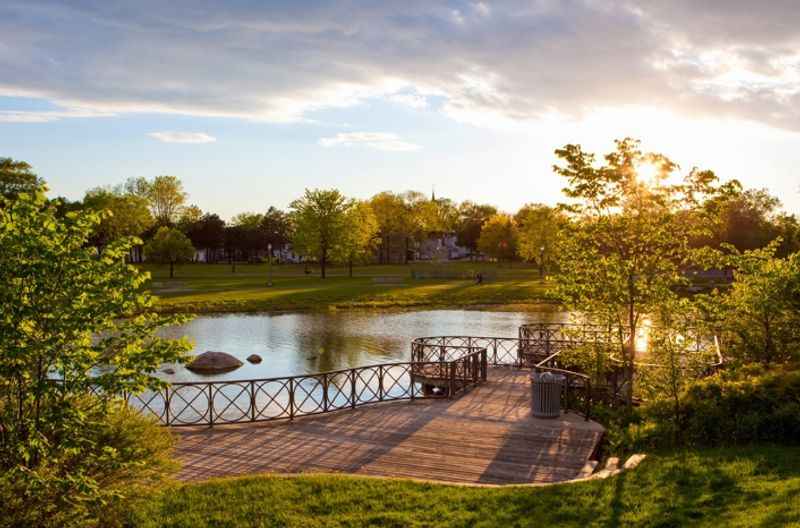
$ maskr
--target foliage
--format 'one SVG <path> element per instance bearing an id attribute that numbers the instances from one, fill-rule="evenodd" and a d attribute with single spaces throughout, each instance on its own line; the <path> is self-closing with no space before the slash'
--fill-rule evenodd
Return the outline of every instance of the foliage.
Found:
<path id="1" fill-rule="evenodd" d="M 527 204 L 515 216 L 516 222 L 519 227 L 518 253 L 524 259 L 534 263 L 540 268 L 540 276 L 544 276 L 545 269 L 552 267 L 555 260 L 555 253 L 557 244 L 566 223 L 566 219 L 561 211 L 545 205 L 537 204 Z"/>
<path id="2" fill-rule="evenodd" d="M 162 226 L 157 231 L 153 237 L 145 246 L 145 253 L 148 259 L 157 262 L 170 265 L 170 278 L 174 278 L 174 264 L 182 262 L 191 261 L 195 254 L 195 250 L 188 238 L 178 229 Z"/>
<path id="3" fill-rule="evenodd" d="M 289 216 L 284 212 L 274 207 L 270 206 L 267 211 L 262 217 L 260 228 L 267 243 L 272 244 L 273 249 L 279 249 L 285 247 L 291 238 L 292 232 L 292 226 Z"/>
<path id="4" fill-rule="evenodd" d="M 62 527 L 119 526 L 123 524 L 125 512 L 168 482 L 168 477 L 178 468 L 173 456 L 174 437 L 170 431 L 118 401 L 112 401 L 104 406 L 88 397 L 67 400 L 78 410 L 72 426 L 80 429 L 81 435 L 67 435 L 49 447 L 46 457 L 35 467 L 16 466 L 4 469 L 0 477 L 0 501 L 3 505 L 3 515 L 0 519 L 0 527 L 10 526 Z"/>
<path id="5" fill-rule="evenodd" d="M 355 203 L 344 213 L 344 228 L 340 239 L 334 247 L 332 253 L 334 260 L 348 264 L 349 274 L 352 278 L 354 263 L 365 263 L 369 261 L 374 253 L 377 240 L 378 223 L 369 202 L 361 201 Z"/>
<path id="6" fill-rule="evenodd" d="M 625 373 L 627 400 L 631 402 L 634 382 L 635 337 L 648 314 L 657 314 L 665 304 L 675 301 L 678 288 L 687 282 L 681 269 L 691 262 L 692 253 L 689 248 L 690 228 L 681 223 L 681 208 L 694 206 L 701 198 L 715 193 L 713 173 L 692 170 L 681 185 L 665 185 L 665 180 L 677 167 L 662 154 L 641 152 L 637 141 L 625 139 L 616 142 L 616 150 L 605 156 L 605 165 L 597 166 L 594 154 L 584 152 L 579 145 L 567 145 L 555 153 L 565 164 L 553 167 L 556 173 L 568 179 L 564 194 L 573 201 L 561 207 L 573 216 L 568 233 L 559 239 L 559 274 L 556 281 L 558 295 L 567 308 L 582 314 L 588 319 L 613 329 L 616 334 Z M 650 182 L 644 178 L 645 171 L 656 175 Z M 699 230 L 707 227 L 701 223 L 695 227 Z"/>
<path id="7" fill-rule="evenodd" d="M 800 447 L 760 447 L 651 454 L 634 470 L 609 479 L 541 487 L 476 487 L 439 485 L 405 480 L 313 475 L 295 477 L 261 476 L 187 484 L 160 495 L 134 512 L 131 524 L 145 528 L 160 526 L 201 528 L 215 526 L 355 527 L 364 526 L 409 527 L 526 527 L 549 526 L 586 528 L 596 526 L 654 527 L 717 527 L 788 526 L 800 523 Z"/>
<path id="8" fill-rule="evenodd" d="M 22 193 L 36 192 L 37 188 L 43 185 L 43 181 L 32 171 L 32 167 L 27 162 L 14 160 L 10 158 L 0 157 L 0 196 L 8 198 L 13 198 Z"/>
<path id="9" fill-rule="evenodd" d="M 716 375 L 693 383 L 680 393 L 677 414 L 673 402 L 666 399 L 656 400 L 642 408 L 640 422 L 630 426 L 627 432 L 628 441 L 634 449 L 648 449 L 678 445 L 694 446 L 716 446 L 737 445 L 762 442 L 780 442 L 794 444 L 800 443 L 800 370 L 783 370 L 764 371 L 763 367 L 752 365 Z"/>
<path id="10" fill-rule="evenodd" d="M 391 238 L 397 238 L 402 239 L 404 247 L 403 256 L 403 264 L 407 261 L 409 238 L 415 233 L 417 226 L 412 212 L 413 206 L 408 200 L 409 197 L 390 192 L 382 192 L 372 197 L 370 201 L 371 206 L 378 223 L 378 234 L 380 242 L 379 262 L 388 263 L 390 259 L 389 250 Z"/>
<path id="11" fill-rule="evenodd" d="M 22 500 L 45 510 L 54 491 L 63 494 L 61 503 L 79 517 L 84 510 L 99 516 L 111 494 L 125 494 L 119 487 L 106 488 L 106 479 L 117 469 L 134 471 L 140 466 L 137 455 L 120 461 L 119 469 L 110 463 L 120 454 L 113 445 L 105 443 L 107 427 L 113 427 L 114 399 L 127 392 L 135 393 L 161 385 L 153 375 L 162 363 L 182 360 L 189 344 L 155 336 L 157 329 L 186 320 L 152 313 L 153 299 L 141 289 L 149 277 L 123 260 L 134 239 L 120 239 L 110 242 L 101 252 L 86 242 L 104 214 L 87 211 L 58 216 L 55 205 L 46 201 L 43 188 L 34 194 L 22 194 L 14 201 L 3 200 L 0 210 L 0 306 L 4 307 L 0 323 L 0 464 L 5 490 L 28 490 Z M 79 403 L 92 388 L 102 394 L 87 407 Z M 102 464 L 93 455 L 106 457 Z"/>
<path id="12" fill-rule="evenodd" d="M 726 347 L 732 358 L 745 361 L 759 361 L 766 364 L 800 358 L 800 264 L 800 252 L 784 258 L 773 257 L 779 240 L 762 249 L 740 253 L 731 248 L 732 252 L 722 261 L 735 270 L 735 280 L 729 291 L 723 292 L 717 306 L 724 331 Z"/>
<path id="13" fill-rule="evenodd" d="M 456 226 L 457 243 L 469 249 L 474 253 L 478 250 L 478 240 L 480 236 L 482 227 L 486 221 L 497 213 L 497 209 L 493 206 L 476 204 L 470 201 L 466 201 L 461 203 L 458 209 L 458 218 Z"/>
<path id="14" fill-rule="evenodd" d="M 83 201 L 83 207 L 95 211 L 107 211 L 97 226 L 92 239 L 94 244 L 101 247 L 116 239 L 124 237 L 139 236 L 151 226 L 153 221 L 146 199 L 133 194 L 102 188 L 96 188 L 87 192 Z"/>
<path id="15" fill-rule="evenodd" d="M 132 179 L 125 183 L 125 188 L 128 193 L 140 196 L 147 199 L 156 223 L 162 226 L 169 226 L 176 223 L 182 211 L 187 195 L 183 188 L 182 182 L 175 176 L 164 175 L 155 177 L 151 182 L 145 178 Z"/>
<path id="16" fill-rule="evenodd" d="M 480 236 L 478 240 L 478 248 L 480 252 L 490 257 L 500 261 L 505 260 L 511 261 L 516 254 L 517 250 L 518 231 L 515 221 L 510 215 L 502 214 L 495 214 L 486 221 L 482 227 Z"/>
<path id="17" fill-rule="evenodd" d="M 225 240 L 225 222 L 218 215 L 207 213 L 196 221 L 187 226 L 186 233 L 194 247 L 207 250 L 207 260 L 213 263 L 216 250 L 224 246 Z"/>
<path id="18" fill-rule="evenodd" d="M 352 202 L 344 197 L 338 190 L 307 190 L 303 197 L 294 201 L 290 205 L 293 224 L 295 229 L 293 241 L 293 246 L 295 250 L 309 257 L 314 258 L 319 262 L 321 271 L 321 278 L 326 278 L 326 268 L 332 252 L 337 245 L 341 243 L 348 227 L 345 221 L 347 212 L 352 206 Z"/>

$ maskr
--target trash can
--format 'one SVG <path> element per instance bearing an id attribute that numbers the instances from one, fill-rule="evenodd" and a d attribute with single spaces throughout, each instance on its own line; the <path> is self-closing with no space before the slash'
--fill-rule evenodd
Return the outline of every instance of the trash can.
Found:
<path id="1" fill-rule="evenodd" d="M 565 376 L 548 372 L 539 373 L 534 371 L 531 375 L 532 401 L 532 411 L 534 417 L 543 418 L 556 418 L 560 416 L 561 402 L 561 395 L 565 380 Z"/>

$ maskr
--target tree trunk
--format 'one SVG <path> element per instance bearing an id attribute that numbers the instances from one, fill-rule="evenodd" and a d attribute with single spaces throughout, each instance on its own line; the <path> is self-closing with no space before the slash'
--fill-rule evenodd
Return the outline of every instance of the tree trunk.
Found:
<path id="1" fill-rule="evenodd" d="M 324 249 L 321 253 L 320 257 L 321 273 L 321 278 L 324 279 L 326 278 L 326 274 L 327 254 L 326 256 L 327 251 Z"/>
<path id="2" fill-rule="evenodd" d="M 353 276 L 353 259 L 351 258 L 348 263 L 349 271 L 349 277 L 352 278 Z"/>
<path id="3" fill-rule="evenodd" d="M 171 260 L 170 263 L 170 279 L 174 278 L 174 261 Z"/>
<path id="4" fill-rule="evenodd" d="M 541 259 L 540 261 L 539 264 L 539 275 L 540 279 L 543 279 L 544 277 L 544 263 Z"/>

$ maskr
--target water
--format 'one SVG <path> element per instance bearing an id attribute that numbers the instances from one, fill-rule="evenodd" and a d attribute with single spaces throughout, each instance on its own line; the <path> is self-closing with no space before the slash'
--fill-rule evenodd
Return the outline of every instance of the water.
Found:
<path id="1" fill-rule="evenodd" d="M 518 312 L 459 310 L 425 310 L 402 312 L 334 312 L 278 314 L 228 314 L 198 316 L 191 323 L 162 332 L 167 337 L 188 336 L 194 343 L 193 355 L 208 351 L 221 351 L 237 356 L 245 365 L 233 371 L 211 376 L 196 374 L 179 365 L 166 365 L 176 370 L 174 375 L 163 375 L 168 381 L 208 381 L 267 378 L 319 372 L 380 363 L 410 360 L 410 341 L 418 336 L 459 335 L 516 337 L 518 327 L 525 323 L 566 321 L 567 314 L 559 312 Z M 264 360 L 259 364 L 251 364 L 245 360 L 251 354 L 258 354 Z"/>

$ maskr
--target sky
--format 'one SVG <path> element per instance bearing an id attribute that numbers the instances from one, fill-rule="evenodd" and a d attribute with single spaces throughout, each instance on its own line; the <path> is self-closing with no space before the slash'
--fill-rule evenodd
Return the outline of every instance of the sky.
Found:
<path id="1" fill-rule="evenodd" d="M 714 170 L 723 180 L 737 178 L 747 187 L 766 188 L 781 199 L 789 212 L 800 210 L 800 1 L 776 0 L 755 4 L 749 0 L 607 1 L 603 0 L 463 1 L 406 0 L 402 2 L 354 1 L 75 1 L 3 0 L 0 4 L 0 156 L 28 161 L 51 188 L 51 194 L 79 200 L 88 188 L 121 183 L 131 177 L 171 174 L 183 180 L 190 202 L 228 218 L 240 212 L 286 206 L 306 188 L 337 188 L 352 197 L 365 198 L 385 190 L 414 190 L 495 205 L 510 212 L 529 202 L 558 203 L 564 183 L 552 171 L 555 149 L 571 142 L 602 155 L 613 147 L 614 138 L 641 138 L 643 149 L 667 154 L 686 172 L 695 167 Z"/>

